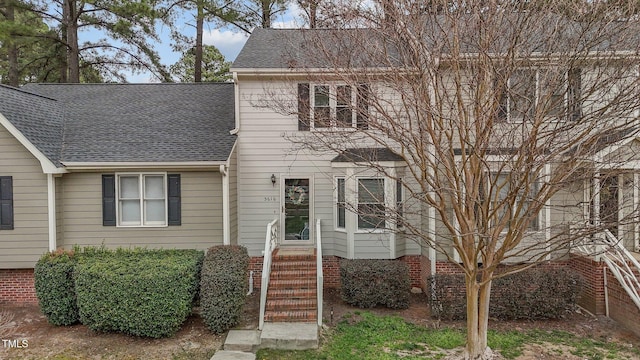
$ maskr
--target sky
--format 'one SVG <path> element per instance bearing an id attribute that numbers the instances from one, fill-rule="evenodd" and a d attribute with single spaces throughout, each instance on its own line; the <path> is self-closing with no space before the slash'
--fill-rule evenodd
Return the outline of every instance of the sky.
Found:
<path id="1" fill-rule="evenodd" d="M 240 51 L 248 38 L 248 34 L 230 27 L 222 28 L 217 28 L 212 24 L 205 23 L 205 28 L 203 36 L 203 44 L 216 46 L 225 57 L 226 61 L 233 61 Z M 179 60 L 181 54 L 173 51 L 171 47 L 170 30 L 166 26 L 158 28 L 161 42 L 154 45 L 160 56 L 161 62 L 168 67 Z M 278 15 L 271 24 L 275 28 L 299 28 L 302 21 L 300 15 L 302 11 L 294 5 L 291 5 L 287 12 Z M 175 23 L 182 34 L 195 39 L 195 22 L 189 13 Z M 150 74 L 146 73 L 140 74 L 131 74 L 127 76 L 127 80 L 134 83 L 157 82 Z M 85 34 L 89 38 L 93 35 Z"/>

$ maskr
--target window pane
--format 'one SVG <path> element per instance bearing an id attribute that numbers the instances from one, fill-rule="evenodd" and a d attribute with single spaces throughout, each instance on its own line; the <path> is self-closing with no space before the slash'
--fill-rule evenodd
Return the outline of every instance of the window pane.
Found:
<path id="1" fill-rule="evenodd" d="M 338 202 L 344 202 L 345 200 L 345 179 L 340 178 L 338 179 L 337 180 L 337 198 Z"/>
<path id="2" fill-rule="evenodd" d="M 346 224 L 346 210 L 344 204 L 338 204 L 337 207 L 337 226 L 341 228 L 345 228 Z"/>
<path id="3" fill-rule="evenodd" d="M 314 127 L 316 128 L 329 127 L 330 125 L 330 108 L 328 107 L 316 107 L 314 110 Z"/>
<path id="4" fill-rule="evenodd" d="M 139 177 L 137 176 L 121 176 L 119 186 L 120 193 L 119 195 L 121 199 L 140 199 L 139 192 L 139 183 L 138 185 Z"/>
<path id="5" fill-rule="evenodd" d="M 510 114 L 512 119 L 521 120 L 526 116 L 533 114 L 536 94 L 536 71 L 531 69 L 522 69 L 514 72 L 510 79 L 509 93 L 510 97 Z"/>
<path id="6" fill-rule="evenodd" d="M 565 96 L 566 84 L 565 73 L 556 71 L 555 69 L 551 70 L 550 69 L 540 73 L 540 101 L 545 110 L 545 115 L 549 116 L 560 117 L 564 116 L 565 102 L 564 103 Z"/>
<path id="7" fill-rule="evenodd" d="M 360 179 L 358 187 L 358 203 L 384 203 L 384 179 Z"/>
<path id="8" fill-rule="evenodd" d="M 359 214 L 358 219 L 358 228 L 363 229 L 379 229 L 385 227 L 385 208 L 384 204 L 359 204 L 358 209 Z"/>
<path id="9" fill-rule="evenodd" d="M 145 203 L 145 223 L 152 222 L 160 222 L 165 223 L 165 200 L 147 200 L 143 203 Z"/>
<path id="10" fill-rule="evenodd" d="M 325 85 L 317 85 L 315 86 L 314 87 L 314 106 L 317 107 L 329 107 L 329 86 Z"/>
<path id="11" fill-rule="evenodd" d="M 136 224 L 140 224 L 140 204 L 139 200 L 120 200 L 120 216 L 121 222 L 127 225 Z"/>
<path id="12" fill-rule="evenodd" d="M 154 175 L 154 176 L 144 176 L 145 186 L 145 199 L 164 199 L 164 176 L 160 175 L 159 176 Z"/>
<path id="13" fill-rule="evenodd" d="M 351 86 L 337 86 L 337 93 L 336 116 L 336 127 L 351 127 L 353 122 L 353 116 L 351 106 Z"/>

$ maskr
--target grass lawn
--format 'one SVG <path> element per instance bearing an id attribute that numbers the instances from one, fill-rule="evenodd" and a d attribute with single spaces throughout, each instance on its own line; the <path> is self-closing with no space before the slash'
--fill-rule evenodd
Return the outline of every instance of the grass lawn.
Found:
<path id="1" fill-rule="evenodd" d="M 302 351 L 288 351 L 263 349 L 258 352 L 257 359 L 311 360 L 316 359 L 346 360 L 359 359 L 373 360 L 394 359 L 438 359 L 462 353 L 465 342 L 465 331 L 456 329 L 433 329 L 412 324 L 397 316 L 379 316 L 366 312 L 356 312 L 349 316 L 345 316 L 337 326 L 326 333 L 321 349 Z M 547 351 L 548 355 L 557 358 L 594 359 L 640 359 L 640 351 L 617 344 L 579 337 L 565 331 L 553 331 L 531 330 L 523 332 L 512 331 L 504 332 L 491 331 L 488 336 L 489 347 L 500 352 L 505 359 L 516 359 L 523 355 L 524 349 L 528 346 L 536 344 Z"/>

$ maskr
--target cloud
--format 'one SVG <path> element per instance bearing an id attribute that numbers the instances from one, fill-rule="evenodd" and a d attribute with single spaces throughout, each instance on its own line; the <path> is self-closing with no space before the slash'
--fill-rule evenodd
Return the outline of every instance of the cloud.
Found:
<path id="1" fill-rule="evenodd" d="M 207 45 L 212 45 L 216 46 L 228 61 L 233 61 L 241 50 L 248 38 L 246 34 L 223 29 L 214 29 L 209 31 L 205 31 L 203 34 L 203 43 Z"/>

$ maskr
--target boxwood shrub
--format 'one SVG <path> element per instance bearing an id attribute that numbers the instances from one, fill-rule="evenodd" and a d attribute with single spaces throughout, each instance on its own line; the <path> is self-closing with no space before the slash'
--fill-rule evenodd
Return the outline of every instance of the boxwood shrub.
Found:
<path id="1" fill-rule="evenodd" d="M 534 268 L 497 279 L 493 281 L 489 312 L 490 316 L 494 318 L 509 320 L 514 319 L 554 319 L 561 318 L 566 311 L 575 305 L 583 285 L 583 278 L 576 272 L 569 269 L 554 269 Z M 466 293 L 464 275 L 439 274 L 430 278 L 433 285 L 433 291 L 429 298 L 432 316 L 443 320 L 458 320 L 466 318 Z"/>
<path id="2" fill-rule="evenodd" d="M 248 288 L 247 275 L 249 263 L 248 251 L 245 247 L 233 245 L 215 246 L 208 250 L 203 263 L 200 290 L 201 316 L 210 330 L 215 333 L 222 333 L 238 323 Z"/>
<path id="3" fill-rule="evenodd" d="M 131 335 L 157 338 L 173 335 L 180 327 L 190 313 L 197 290 L 199 268 L 202 262 L 203 252 L 195 250 L 135 250 L 100 251 L 82 256 L 76 268 L 75 285 L 80 318 L 81 322 L 93 330 L 122 332 Z"/>
<path id="4" fill-rule="evenodd" d="M 51 324 L 58 325 L 70 325 L 76 323 L 79 319 L 73 276 L 74 267 L 76 262 L 76 258 L 73 251 L 58 250 L 58 251 L 47 253 L 42 256 L 36 264 L 34 271 L 36 296 L 37 296 L 41 310 Z"/>
<path id="5" fill-rule="evenodd" d="M 364 259 L 348 260 L 340 261 L 341 297 L 346 303 L 363 308 L 370 308 L 379 305 L 394 309 L 404 309 L 409 307 L 410 281 L 408 264 L 395 260 L 378 260 Z"/>

